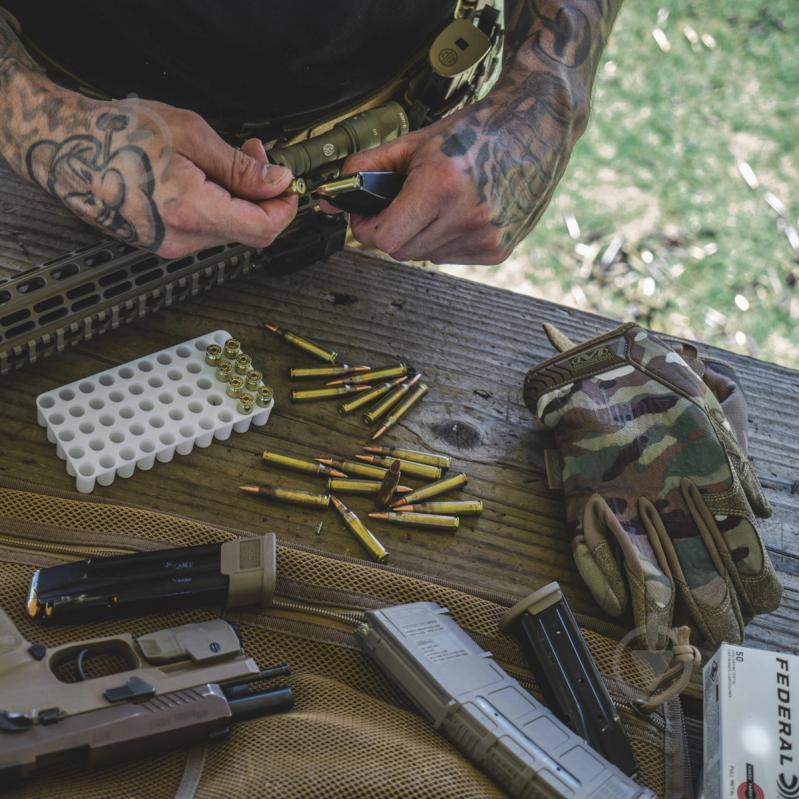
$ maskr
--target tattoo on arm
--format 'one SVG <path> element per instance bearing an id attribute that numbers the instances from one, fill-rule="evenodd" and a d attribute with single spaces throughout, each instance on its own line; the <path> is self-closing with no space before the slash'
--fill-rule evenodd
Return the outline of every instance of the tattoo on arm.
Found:
<path id="1" fill-rule="evenodd" d="M 480 203 L 490 203 L 493 224 L 502 230 L 502 246 L 510 249 L 527 233 L 543 213 L 566 166 L 572 148 L 585 126 L 594 73 L 622 0 L 510 0 L 506 4 L 505 64 L 502 77 L 492 93 L 481 103 L 467 110 L 442 142 L 442 152 L 449 157 L 468 156 Z"/>
<path id="2" fill-rule="evenodd" d="M 131 122 L 128 115 L 111 112 L 100 115 L 94 125 L 96 133 L 70 135 L 62 140 L 40 139 L 28 147 L 26 165 L 29 176 L 81 217 L 108 231 L 112 235 L 128 243 L 156 250 L 164 240 L 164 226 L 154 199 L 155 183 L 150 159 L 142 148 L 129 142 L 116 147 L 113 141 L 115 134 L 124 132 Z"/>
<path id="3" fill-rule="evenodd" d="M 64 91 L 49 81 L 24 49 L 8 23 L 0 16 L 0 150 L 17 173 L 34 181 L 86 221 L 131 244 L 155 250 L 164 242 L 165 228 L 154 198 L 155 181 L 150 158 L 139 142 L 150 134 L 135 125 L 131 114 L 117 111 L 104 112 L 101 104 L 74 93 Z"/>
<path id="4" fill-rule="evenodd" d="M 20 68 L 30 70 L 41 71 L 41 69 L 25 50 L 11 26 L 0 11 L 0 87 L 14 71 Z"/>

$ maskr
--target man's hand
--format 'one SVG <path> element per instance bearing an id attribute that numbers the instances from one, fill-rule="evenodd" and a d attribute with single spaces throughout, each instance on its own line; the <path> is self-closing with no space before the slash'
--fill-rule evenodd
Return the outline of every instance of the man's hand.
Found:
<path id="1" fill-rule="evenodd" d="M 373 218 L 351 217 L 352 232 L 362 243 L 384 250 L 399 260 L 429 260 L 437 263 L 496 264 L 507 258 L 515 245 L 532 229 L 547 206 L 587 121 L 590 93 L 597 64 L 621 0 L 510 0 L 506 5 L 506 64 L 501 78 L 493 92 L 482 101 L 428 127 L 370 151 L 354 155 L 343 164 L 342 173 L 372 170 L 400 171 L 407 176 L 402 190 L 388 209 Z"/>
<path id="2" fill-rule="evenodd" d="M 9 110 L 0 119 L 0 151 L 19 174 L 38 183 L 83 220 L 128 243 L 154 251 L 165 258 L 176 258 L 216 244 L 236 242 L 255 247 L 267 247 L 297 214 L 297 197 L 281 197 L 293 176 L 285 167 L 269 165 L 261 141 L 251 139 L 239 150 L 228 145 L 196 114 L 159 103 L 137 100 L 99 102 L 62 89 L 45 78 L 9 44 L 3 61 L 3 31 L 0 27 L 0 105 Z"/>
<path id="3" fill-rule="evenodd" d="M 402 191 L 387 209 L 375 217 L 351 217 L 352 234 L 363 243 L 385 251 L 398 260 L 428 260 L 436 263 L 497 264 L 506 259 L 517 242 L 528 233 L 547 206 L 587 115 L 580 108 L 571 108 L 570 100 L 546 74 L 539 74 L 523 96 L 495 96 L 428 127 L 370 151 L 356 154 L 345 162 L 342 173 L 373 170 L 397 171 L 407 175 Z"/>

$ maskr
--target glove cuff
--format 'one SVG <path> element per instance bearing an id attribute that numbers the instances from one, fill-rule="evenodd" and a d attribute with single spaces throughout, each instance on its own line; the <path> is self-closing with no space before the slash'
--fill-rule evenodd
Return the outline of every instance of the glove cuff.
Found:
<path id="1" fill-rule="evenodd" d="M 626 323 L 618 328 L 589 340 L 548 359 L 529 370 L 524 381 L 523 396 L 525 403 L 535 416 L 540 418 L 538 406 L 539 400 L 543 395 L 563 385 L 569 384 L 577 379 L 588 377 L 607 371 L 615 366 L 628 363 L 628 342 L 625 334 L 634 329 L 641 329 L 634 323 Z"/>

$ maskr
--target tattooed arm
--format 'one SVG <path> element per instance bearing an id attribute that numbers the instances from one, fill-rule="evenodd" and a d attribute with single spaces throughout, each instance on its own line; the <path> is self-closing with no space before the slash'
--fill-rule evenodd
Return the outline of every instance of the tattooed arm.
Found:
<path id="1" fill-rule="evenodd" d="M 37 183 L 85 221 L 126 242 L 173 259 L 212 245 L 234 241 L 264 248 L 290 223 L 297 211 L 297 197 L 279 197 L 291 181 L 291 173 L 283 167 L 269 165 L 260 140 L 249 140 L 240 151 L 228 146 L 198 115 L 160 103 L 138 100 L 99 102 L 61 88 L 45 77 L 0 14 L 0 153 L 19 175 Z"/>
<path id="2" fill-rule="evenodd" d="M 595 71 L 622 0 L 506 0 L 505 62 L 501 78 L 487 98 L 428 127 L 376 149 L 352 157 L 344 166 L 345 171 L 376 169 L 397 170 L 408 175 L 403 190 L 387 210 L 373 218 L 352 218 L 353 233 L 360 241 L 390 253 L 399 260 L 425 259 L 437 262 L 494 264 L 506 259 L 516 244 L 532 229 L 544 211 L 565 168 L 574 145 L 586 126 Z"/>

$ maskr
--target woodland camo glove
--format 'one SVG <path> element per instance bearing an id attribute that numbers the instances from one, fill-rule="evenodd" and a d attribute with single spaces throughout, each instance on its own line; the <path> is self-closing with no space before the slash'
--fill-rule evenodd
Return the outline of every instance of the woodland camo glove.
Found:
<path id="1" fill-rule="evenodd" d="M 745 429 L 745 410 L 731 427 L 719 403 L 734 399 L 737 408 L 744 401 L 733 375 L 696 359 L 692 369 L 677 352 L 637 325 L 630 324 L 559 354 L 529 371 L 524 388 L 525 402 L 544 425 L 552 429 L 560 452 L 567 519 L 577 568 L 599 605 L 611 616 L 620 616 L 631 603 L 634 621 L 650 650 L 665 647 L 678 600 L 707 644 L 742 641 L 745 622 L 754 615 L 778 608 L 782 589 L 755 525 L 755 515 L 769 516 L 770 510 L 752 468 L 737 441 L 735 428 Z M 557 347 L 571 344 L 557 330 L 547 330 Z"/>

